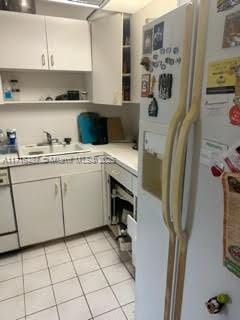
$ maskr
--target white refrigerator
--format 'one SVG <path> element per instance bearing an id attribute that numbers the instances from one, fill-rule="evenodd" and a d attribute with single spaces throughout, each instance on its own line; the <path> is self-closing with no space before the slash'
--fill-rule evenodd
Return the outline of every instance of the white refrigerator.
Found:
<path id="1" fill-rule="evenodd" d="M 224 201 L 221 177 L 214 177 L 210 169 L 229 148 L 240 140 L 240 123 L 234 123 L 229 115 L 235 101 L 236 89 L 233 80 L 238 74 L 229 75 L 226 70 L 229 64 L 240 64 L 240 29 L 238 32 L 240 17 L 240 1 L 220 0 L 201 0 L 185 4 L 145 26 L 143 32 L 142 91 L 140 114 L 137 243 L 136 254 L 136 320 L 200 320 L 215 319 L 240 320 L 240 279 L 226 268 L 223 263 L 224 239 Z M 227 294 L 230 300 L 219 313 L 211 314 L 207 308 L 206 302 L 222 293 Z"/>

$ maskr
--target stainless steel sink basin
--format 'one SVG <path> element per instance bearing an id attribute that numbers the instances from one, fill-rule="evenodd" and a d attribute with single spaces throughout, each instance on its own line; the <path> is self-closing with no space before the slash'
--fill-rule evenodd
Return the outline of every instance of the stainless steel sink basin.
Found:
<path id="1" fill-rule="evenodd" d="M 14 145 L 2 145 L 4 146 L 0 146 L 0 155 L 9 155 L 7 154 L 17 153 L 17 147 Z"/>
<path id="2" fill-rule="evenodd" d="M 36 145 L 20 146 L 19 149 L 19 156 L 20 158 L 48 156 L 64 155 L 65 154 L 83 153 L 90 152 L 85 146 L 79 143 L 73 143 L 69 145 L 58 144 L 48 145 Z"/>

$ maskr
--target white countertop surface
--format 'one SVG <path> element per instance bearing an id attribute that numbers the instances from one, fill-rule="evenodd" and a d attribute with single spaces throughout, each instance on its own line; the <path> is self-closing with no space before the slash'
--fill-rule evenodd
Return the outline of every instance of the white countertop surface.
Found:
<path id="1" fill-rule="evenodd" d="M 88 149 L 89 149 L 94 153 L 106 154 L 110 156 L 116 160 L 116 163 L 123 167 L 130 172 L 136 176 L 138 175 L 138 152 L 132 149 L 133 143 L 111 143 L 106 145 L 100 145 L 96 146 L 92 145 L 86 145 Z M 18 161 L 18 154 L 9 154 L 7 155 L 0 155 L 0 167 L 3 168 L 9 167 L 17 165 L 26 165 Z M 88 157 L 90 153 L 83 154 Z M 11 161 L 5 161 L 9 159 Z M 41 162 L 41 158 L 39 162 Z"/>
<path id="2" fill-rule="evenodd" d="M 107 154 L 116 159 L 116 162 L 130 172 L 137 176 L 138 174 L 138 151 L 132 149 L 133 144 L 131 143 L 109 143 L 111 144 L 95 146 L 89 145 L 89 149 L 90 148 L 95 152 L 103 152 Z"/>

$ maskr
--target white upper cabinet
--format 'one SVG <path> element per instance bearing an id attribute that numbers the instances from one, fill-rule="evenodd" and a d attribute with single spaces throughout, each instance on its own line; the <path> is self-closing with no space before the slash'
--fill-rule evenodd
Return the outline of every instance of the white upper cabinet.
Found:
<path id="1" fill-rule="evenodd" d="M 46 38 L 45 21 L 44 17 L 35 15 L 2 11 L 0 11 L 0 38 L 1 42 L 0 57 L 0 69 L 30 69 L 41 70 L 48 69 L 47 45 Z"/>
<path id="2" fill-rule="evenodd" d="M 69 19 L 53 17 L 45 17 L 46 21 L 46 26 L 48 45 L 49 61 L 50 69 L 56 70 L 69 71 L 92 71 L 91 50 L 90 30 L 89 23 L 85 21 Z"/>
<path id="3" fill-rule="evenodd" d="M 122 52 L 123 30 L 123 14 L 118 13 L 93 21 L 92 24 L 92 49 L 93 71 L 93 103 L 99 104 L 116 105 L 122 105 Z"/>

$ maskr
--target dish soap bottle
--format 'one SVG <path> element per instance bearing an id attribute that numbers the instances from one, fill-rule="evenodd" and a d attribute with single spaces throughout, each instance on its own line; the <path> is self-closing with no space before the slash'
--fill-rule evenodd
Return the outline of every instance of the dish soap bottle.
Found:
<path id="1" fill-rule="evenodd" d="M 4 95 L 4 100 L 12 100 L 12 93 L 11 86 L 8 80 L 5 80 L 3 85 Z"/>

